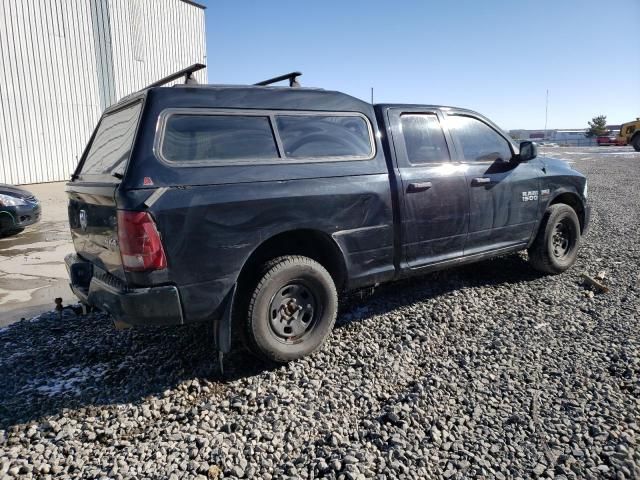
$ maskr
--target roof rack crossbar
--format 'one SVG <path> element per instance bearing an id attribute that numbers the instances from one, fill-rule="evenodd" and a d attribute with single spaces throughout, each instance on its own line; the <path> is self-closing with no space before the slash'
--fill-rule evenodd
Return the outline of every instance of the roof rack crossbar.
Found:
<path id="1" fill-rule="evenodd" d="M 289 87 L 300 87 L 300 83 L 297 81 L 297 77 L 301 76 L 303 72 L 298 72 L 296 71 L 279 76 L 266 80 L 258 82 L 253 85 L 258 86 L 264 86 L 276 83 L 285 80 L 289 80 Z"/>
<path id="2" fill-rule="evenodd" d="M 192 83 L 189 81 L 196 80 L 192 78 L 194 73 L 206 67 L 205 64 L 197 63 L 190 66 L 172 74 L 161 79 L 143 88 L 143 90 L 150 88 L 155 87 L 161 86 L 166 84 L 181 77 L 185 77 L 185 83 Z"/>

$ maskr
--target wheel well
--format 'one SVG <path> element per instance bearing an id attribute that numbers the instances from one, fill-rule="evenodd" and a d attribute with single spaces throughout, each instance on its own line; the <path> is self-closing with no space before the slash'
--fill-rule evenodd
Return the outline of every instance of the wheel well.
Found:
<path id="1" fill-rule="evenodd" d="M 573 208 L 577 215 L 580 223 L 581 232 L 585 231 L 584 230 L 585 213 L 583 204 L 579 197 L 573 193 L 563 193 L 554 198 L 550 204 L 550 205 L 559 204 L 564 204 L 568 205 Z"/>
<path id="2" fill-rule="evenodd" d="M 345 285 L 347 277 L 346 268 L 342 252 L 330 235 L 314 230 L 303 229 L 284 232 L 276 235 L 263 242 L 250 256 L 243 267 L 239 277 L 239 283 L 258 274 L 260 268 L 264 263 L 273 258 L 286 255 L 301 255 L 309 257 L 321 264 L 329 273 L 333 279 L 337 290 L 340 291 Z"/>

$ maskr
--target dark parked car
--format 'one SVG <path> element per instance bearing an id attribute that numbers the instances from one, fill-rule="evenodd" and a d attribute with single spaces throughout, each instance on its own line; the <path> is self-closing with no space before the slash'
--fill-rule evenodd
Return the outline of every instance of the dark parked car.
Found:
<path id="1" fill-rule="evenodd" d="M 37 199 L 28 191 L 19 187 L 4 184 L 0 184 L 0 237 L 11 235 L 21 232 L 26 227 L 39 221 L 41 213 L 41 208 Z"/>
<path id="2" fill-rule="evenodd" d="M 508 135 L 480 114 L 460 108 L 428 105 L 385 104 L 373 105 L 342 93 L 319 89 L 255 86 L 181 85 L 149 88 L 128 97 L 104 113 L 68 186 L 70 226 L 76 253 L 66 258 L 73 288 L 81 301 L 107 311 L 123 322 L 136 325 L 162 325 L 215 321 L 219 349 L 228 351 L 232 329 L 240 333 L 252 353 L 282 363 L 308 354 L 321 347 L 335 323 L 339 293 L 526 249 L 533 268 L 555 275 L 572 266 L 589 221 L 586 178 L 562 161 L 538 157 L 535 144 L 527 141 L 515 146 Z"/>

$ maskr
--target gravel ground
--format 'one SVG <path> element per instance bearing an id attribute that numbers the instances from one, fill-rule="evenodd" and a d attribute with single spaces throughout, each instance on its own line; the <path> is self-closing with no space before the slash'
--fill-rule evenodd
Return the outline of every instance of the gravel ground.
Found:
<path id="1" fill-rule="evenodd" d="M 351 302 L 342 309 L 336 330 L 323 351 L 284 367 L 266 368 L 238 351 L 228 361 L 233 366 L 226 381 L 218 377 L 203 327 L 145 331 L 115 331 L 102 313 L 80 318 L 66 309 L 61 320 L 53 312 L 0 329 L 0 477 L 169 478 L 520 478 L 640 478 L 640 333 L 640 266 L 640 155 L 627 148 L 593 149 L 553 149 L 553 154 L 576 162 L 576 167 L 589 175 L 589 188 L 594 210 L 591 230 L 574 269 L 557 277 L 541 277 L 528 267 L 523 255 L 514 255 L 387 286 L 365 302 Z M 591 295 L 580 282 L 580 273 L 595 274 L 606 271 L 611 293 Z"/>

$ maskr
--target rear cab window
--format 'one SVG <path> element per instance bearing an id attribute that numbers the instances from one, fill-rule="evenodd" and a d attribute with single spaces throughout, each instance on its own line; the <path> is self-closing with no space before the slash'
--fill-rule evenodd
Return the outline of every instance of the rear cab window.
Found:
<path id="1" fill-rule="evenodd" d="M 374 144 L 371 124 L 363 114 L 286 111 L 231 112 L 176 109 L 169 109 L 162 113 L 160 132 L 156 138 L 156 152 L 162 160 L 180 166 L 287 163 L 301 163 L 317 161 L 359 160 L 374 158 Z"/>
<path id="2" fill-rule="evenodd" d="M 121 177 L 124 173 L 129 160 L 139 122 L 143 102 L 139 101 L 135 103 L 104 115 L 100 121 L 93 139 L 85 156 L 78 174 L 79 178 L 100 176 Z"/>
<path id="3" fill-rule="evenodd" d="M 404 140 L 408 160 L 413 165 L 448 162 L 450 160 L 450 156 L 444 134 L 436 115 L 432 113 L 405 113 L 400 116 L 400 121 L 402 129 L 402 137 Z"/>

